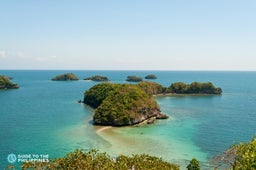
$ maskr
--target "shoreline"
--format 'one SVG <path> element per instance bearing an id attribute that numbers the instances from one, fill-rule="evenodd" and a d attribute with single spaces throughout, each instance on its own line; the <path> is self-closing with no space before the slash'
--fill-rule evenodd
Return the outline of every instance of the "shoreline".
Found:
<path id="1" fill-rule="evenodd" d="M 213 94 L 199 93 L 184 94 L 172 93 L 163 93 L 159 94 L 151 95 L 154 97 L 158 97 L 173 96 L 218 96 L 222 94 Z"/>
<path id="2" fill-rule="evenodd" d="M 96 132 L 97 134 L 106 130 L 109 129 L 114 128 L 111 126 L 96 126 Z"/>

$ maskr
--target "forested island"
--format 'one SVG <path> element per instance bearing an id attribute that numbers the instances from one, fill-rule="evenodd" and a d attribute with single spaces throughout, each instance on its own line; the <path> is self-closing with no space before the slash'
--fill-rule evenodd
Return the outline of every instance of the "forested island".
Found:
<path id="1" fill-rule="evenodd" d="M 150 75 L 145 76 L 145 79 L 157 79 L 157 76 L 152 74 L 148 74 Z"/>
<path id="2" fill-rule="evenodd" d="M 126 80 L 126 81 L 131 82 L 140 82 L 144 80 L 140 77 L 134 76 L 128 76 Z"/>
<path id="3" fill-rule="evenodd" d="M 84 93 L 84 98 L 83 103 L 87 104 L 95 109 L 93 117 L 93 121 L 95 125 L 125 126 L 135 125 L 145 121 L 148 123 L 153 123 L 157 119 L 165 119 L 169 116 L 162 114 L 158 105 L 152 96 L 154 95 L 177 94 L 221 94 L 222 91 L 221 88 L 216 88 L 211 82 L 205 83 L 194 82 L 190 84 L 187 84 L 179 82 L 171 84 L 169 87 L 165 87 L 157 83 L 153 82 L 148 82 L 144 81 L 137 84 L 119 84 L 103 83 L 95 85 Z"/>
<path id="4" fill-rule="evenodd" d="M 169 92 L 179 94 L 220 94 L 222 93 L 222 89 L 220 88 L 216 88 L 211 82 L 203 83 L 198 82 L 194 82 L 190 84 L 186 84 L 182 82 L 177 82 L 172 84 L 170 84 L 172 85 L 168 88 Z"/>
<path id="5" fill-rule="evenodd" d="M 19 85 L 12 82 L 10 77 L 5 76 L 1 75 L 0 76 L 0 89 L 15 89 L 19 88 Z"/>
<path id="6" fill-rule="evenodd" d="M 97 75 L 94 76 L 85 78 L 83 79 L 86 80 L 90 80 L 98 82 L 102 82 L 103 81 L 104 82 L 109 81 L 108 77 Z"/>
<path id="7" fill-rule="evenodd" d="M 52 81 L 70 81 L 79 80 L 75 74 L 71 73 L 67 73 L 65 74 L 57 75 L 56 77 L 52 78 Z"/>
<path id="8" fill-rule="evenodd" d="M 84 103 L 89 105 L 94 108 L 95 108 L 95 112 L 93 117 L 93 121 L 95 125 L 100 125 L 123 126 L 128 126 L 138 124 L 146 121 L 146 123 L 153 123 L 157 119 L 165 119 L 169 117 L 161 113 L 160 109 L 158 105 L 154 99 L 137 85 L 125 84 L 119 84 L 103 83 L 94 86 L 85 92 L 84 97 Z"/>

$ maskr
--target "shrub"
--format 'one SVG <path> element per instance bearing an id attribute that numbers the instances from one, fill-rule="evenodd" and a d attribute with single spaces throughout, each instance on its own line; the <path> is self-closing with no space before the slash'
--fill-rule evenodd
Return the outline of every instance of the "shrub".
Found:
<path id="1" fill-rule="evenodd" d="M 64 169 L 71 170 L 75 169 L 96 170 L 125 170 L 129 169 L 152 170 L 179 170 L 179 165 L 169 163 L 164 161 L 160 158 L 143 154 L 141 155 L 134 155 L 130 157 L 121 155 L 115 159 L 111 159 L 109 155 L 105 153 L 99 153 L 97 150 L 93 149 L 88 152 L 84 152 L 80 150 L 76 150 L 68 154 L 61 158 L 54 159 L 49 162 L 42 163 L 40 162 L 29 162 L 23 163 L 21 167 L 23 170 L 34 169 L 42 169 L 47 170 Z"/>
<path id="2" fill-rule="evenodd" d="M 200 164 L 198 160 L 194 158 L 190 161 L 190 162 L 188 166 L 187 167 L 188 170 L 200 170 Z"/>

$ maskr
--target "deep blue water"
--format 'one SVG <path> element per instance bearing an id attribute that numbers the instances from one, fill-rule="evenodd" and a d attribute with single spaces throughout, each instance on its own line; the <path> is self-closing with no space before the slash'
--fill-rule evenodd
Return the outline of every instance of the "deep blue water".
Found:
<path id="1" fill-rule="evenodd" d="M 159 78 L 155 81 L 165 86 L 169 86 L 173 82 L 182 81 L 188 83 L 195 81 L 204 82 L 211 81 L 217 86 L 222 88 L 223 94 L 219 96 L 186 96 L 158 97 L 156 99 L 160 106 L 162 111 L 170 115 L 171 119 L 167 121 L 161 121 L 153 125 L 140 128 L 122 128 L 117 131 L 138 140 L 145 138 L 154 145 L 154 141 L 166 146 L 166 150 L 170 149 L 169 155 L 160 151 L 152 149 L 146 150 L 140 147 L 142 152 L 147 152 L 161 156 L 166 159 L 189 159 L 193 157 L 199 157 L 203 162 L 221 152 L 234 143 L 249 141 L 256 132 L 256 72 L 199 72 L 195 71 L 191 72 L 187 71 L 23 71 L 1 70 L 0 75 L 6 75 L 12 77 L 14 82 L 19 84 L 20 88 L 16 90 L 0 90 L 0 170 L 7 165 L 7 155 L 11 153 L 18 154 L 49 154 L 50 158 L 61 156 L 68 152 L 72 151 L 76 148 L 82 148 L 87 150 L 91 148 L 97 148 L 109 151 L 109 153 L 122 153 L 122 150 L 111 146 L 105 139 L 95 133 L 95 129 L 90 123 L 93 112 L 90 108 L 82 104 L 78 104 L 77 100 L 82 99 L 84 91 L 97 83 L 82 80 L 69 82 L 62 82 L 50 81 L 56 75 L 68 72 L 73 72 L 81 79 L 94 75 L 101 75 L 109 77 L 113 83 L 125 83 L 125 80 L 128 75 L 137 75 L 143 77 L 148 74 L 155 74 Z M 139 135 L 136 136 L 136 132 L 145 134 L 145 136 Z M 174 153 L 174 148 L 178 149 Z M 135 147 L 140 154 L 139 149 Z"/>

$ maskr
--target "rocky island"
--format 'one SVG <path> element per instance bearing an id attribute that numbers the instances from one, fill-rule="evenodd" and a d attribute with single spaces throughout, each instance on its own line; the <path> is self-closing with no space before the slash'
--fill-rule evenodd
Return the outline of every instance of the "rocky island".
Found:
<path id="1" fill-rule="evenodd" d="M 140 82 L 144 80 L 140 77 L 134 76 L 128 76 L 126 80 L 126 81 L 131 82 Z"/>
<path id="2" fill-rule="evenodd" d="M 198 82 L 194 82 L 190 84 L 186 84 L 182 82 L 178 82 L 171 84 L 171 85 L 168 89 L 168 90 L 170 93 L 181 94 L 220 94 L 222 93 L 222 89 L 221 88 L 217 88 L 210 82 L 202 83 Z"/>
<path id="3" fill-rule="evenodd" d="M 153 123 L 157 119 L 165 119 L 169 116 L 162 114 L 160 108 L 155 100 L 154 101 L 153 95 L 180 94 L 221 94 L 222 92 L 221 88 L 217 88 L 210 82 L 204 83 L 194 82 L 190 84 L 186 84 L 181 82 L 172 83 L 169 87 L 165 87 L 157 83 L 153 82 L 148 82 L 144 81 L 137 84 L 119 84 L 103 83 L 95 85 L 84 93 L 84 98 L 83 103 L 84 103 L 94 108 L 95 110 L 93 117 L 93 121 L 95 125 L 122 126 L 128 126 L 135 125 L 140 123 L 145 122 L 149 124 Z"/>
<path id="4" fill-rule="evenodd" d="M 151 95 L 148 94 L 137 85 L 125 84 L 117 84 L 103 83 L 94 86 L 85 92 L 84 99 L 84 103 L 89 105 L 94 108 L 95 108 L 95 112 L 93 118 L 94 125 L 126 126 L 129 126 L 141 123 L 146 121 L 146 123 L 153 123 L 155 119 L 165 119 L 169 116 L 162 114 L 158 105 Z"/>
<path id="5" fill-rule="evenodd" d="M 19 88 L 19 85 L 14 83 L 10 81 L 12 79 L 6 76 L 0 75 L 0 89 L 15 89 Z"/>
<path id="6" fill-rule="evenodd" d="M 52 81 L 68 81 L 79 80 L 76 75 L 75 75 L 72 73 L 68 73 L 64 74 L 55 76 L 57 77 L 52 78 Z"/>
<path id="7" fill-rule="evenodd" d="M 157 76 L 152 74 L 145 76 L 145 79 L 157 79 Z"/>
<path id="8" fill-rule="evenodd" d="M 97 75 L 95 76 L 90 77 L 83 79 L 86 80 L 90 80 L 98 82 L 105 82 L 110 80 L 108 78 L 104 76 Z"/>

